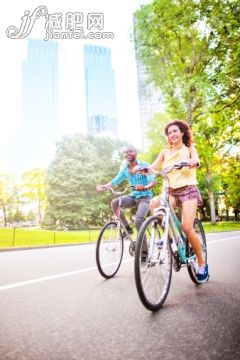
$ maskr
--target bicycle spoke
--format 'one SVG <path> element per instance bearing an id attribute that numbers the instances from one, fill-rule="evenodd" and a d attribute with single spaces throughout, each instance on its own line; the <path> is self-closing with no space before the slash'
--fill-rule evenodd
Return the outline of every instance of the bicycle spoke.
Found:
<path id="1" fill-rule="evenodd" d="M 201 222 L 197 219 L 195 219 L 194 224 L 194 228 L 199 238 L 201 244 L 203 255 L 203 257 L 206 264 L 207 262 L 207 248 L 205 235 L 203 227 Z M 188 272 L 191 279 L 195 284 L 199 284 L 197 278 L 198 263 L 196 257 L 192 248 L 191 249 L 189 256 L 190 254 L 190 262 L 188 266 Z M 193 258 L 193 262 L 192 260 Z"/>
<path id="2" fill-rule="evenodd" d="M 135 277 L 137 289 L 142 302 L 149 310 L 156 311 L 161 307 L 165 300 L 169 290 L 172 272 L 172 260 L 170 246 L 167 238 L 166 237 L 167 245 L 166 256 L 162 264 L 160 261 L 160 256 L 162 249 L 161 242 L 163 238 L 164 230 L 160 225 L 156 216 L 153 216 L 146 220 L 143 225 L 139 234 L 135 260 Z M 147 244 L 148 253 L 148 261 L 142 266 L 141 255 L 144 250 L 144 240 Z"/>
<path id="3" fill-rule="evenodd" d="M 110 278 L 114 276 L 118 270 L 120 266 L 122 260 L 123 252 L 123 241 L 121 233 L 117 227 L 117 223 L 113 222 L 108 222 L 103 228 L 100 234 L 97 242 L 96 255 L 96 259 L 98 268 L 103 277 Z"/>

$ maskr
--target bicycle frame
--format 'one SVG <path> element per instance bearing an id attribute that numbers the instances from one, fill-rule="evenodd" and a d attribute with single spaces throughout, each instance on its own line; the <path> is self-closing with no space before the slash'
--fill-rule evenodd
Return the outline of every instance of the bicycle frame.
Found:
<path id="1" fill-rule="evenodd" d="M 181 225 L 173 208 L 169 200 L 169 189 L 167 185 L 168 179 L 167 174 L 175 168 L 179 168 L 176 166 L 171 166 L 171 167 L 164 169 L 160 172 L 158 174 L 162 176 L 164 180 L 163 183 L 163 188 L 162 195 L 160 198 L 161 205 L 154 211 L 154 215 L 162 217 L 162 223 L 165 227 L 166 231 L 163 238 L 163 247 L 160 256 L 160 262 L 164 262 L 166 256 L 167 248 L 167 243 L 170 239 L 170 244 L 174 255 L 179 255 L 181 260 L 181 264 L 186 264 L 189 260 L 186 255 L 186 236 L 182 230 Z"/>
<path id="2" fill-rule="evenodd" d="M 128 187 L 127 187 L 122 191 L 120 192 L 116 191 L 112 188 L 110 188 L 111 192 L 115 195 L 120 195 L 119 206 L 117 210 L 117 215 L 116 213 L 117 221 L 117 228 L 119 232 L 123 229 L 124 230 L 126 234 L 126 238 L 130 241 L 132 247 L 135 249 L 135 242 L 132 238 L 122 221 L 120 217 L 120 215 L 121 211 L 125 211 L 125 209 L 121 207 L 121 204 L 122 196 L 128 192 Z"/>

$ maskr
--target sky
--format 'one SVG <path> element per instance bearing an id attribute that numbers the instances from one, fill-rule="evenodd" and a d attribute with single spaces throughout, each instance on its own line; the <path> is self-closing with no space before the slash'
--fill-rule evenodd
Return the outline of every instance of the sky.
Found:
<path id="1" fill-rule="evenodd" d="M 15 1 L 9 0 L 2 4 L 0 15 L 0 37 L 1 45 L 0 68 L 0 84 L 1 98 L 0 117 L 1 121 L 0 142 L 0 172 L 8 168 L 7 162 L 9 149 L 8 141 L 10 132 L 21 127 L 21 65 L 27 54 L 27 37 L 22 39 L 11 39 L 7 37 L 6 30 L 9 26 L 13 25 L 20 29 L 21 19 L 27 9 L 32 13 L 39 5 L 45 5 L 50 13 L 82 12 L 85 18 L 88 13 L 103 13 L 104 19 L 104 31 L 114 33 L 114 39 L 100 40 L 86 40 L 89 45 L 109 46 L 112 51 L 112 65 L 115 71 L 117 102 L 117 114 L 119 137 L 139 147 L 141 146 L 140 120 L 137 81 L 137 73 L 133 41 L 131 41 L 133 13 L 140 5 L 150 1 L 144 0 L 133 0 L 120 2 L 111 0 L 72 0 L 64 1 L 60 0 L 32 1 Z M 81 67 L 79 63 L 81 47 L 85 40 L 74 39 L 60 40 L 60 68 L 61 86 L 59 90 L 60 102 L 60 124 L 61 134 L 68 134 L 83 130 L 79 128 L 79 120 L 77 108 L 84 99 L 80 99 L 74 88 L 74 79 L 79 76 Z M 41 39 L 45 38 L 44 21 L 43 17 L 36 22 L 29 36 Z"/>

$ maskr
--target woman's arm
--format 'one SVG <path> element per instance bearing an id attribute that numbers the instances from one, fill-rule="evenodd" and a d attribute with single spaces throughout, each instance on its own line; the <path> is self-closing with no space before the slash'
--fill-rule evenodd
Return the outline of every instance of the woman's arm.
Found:
<path id="1" fill-rule="evenodd" d="M 155 171 L 159 171 L 164 160 L 164 155 L 166 150 L 164 150 L 166 149 L 162 150 L 159 154 L 157 158 L 150 166 L 150 170 Z"/>
<path id="2" fill-rule="evenodd" d="M 142 170 L 140 165 L 136 165 L 133 169 L 133 172 L 140 173 L 140 174 L 145 173 L 143 174 L 152 173 L 158 172 L 164 160 L 164 156 L 165 150 L 162 151 L 161 151 L 157 158 L 151 165 L 144 169 L 143 168 Z"/>
<path id="3" fill-rule="evenodd" d="M 196 148 L 194 146 L 190 146 L 189 150 L 190 154 L 190 160 L 189 158 L 190 167 L 198 167 L 200 166 L 200 162 L 198 154 Z"/>

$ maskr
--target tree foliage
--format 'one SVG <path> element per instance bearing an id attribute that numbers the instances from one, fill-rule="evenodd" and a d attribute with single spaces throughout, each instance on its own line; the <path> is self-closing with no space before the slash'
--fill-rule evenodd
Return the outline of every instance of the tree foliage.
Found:
<path id="1" fill-rule="evenodd" d="M 109 192 L 97 193 L 96 188 L 96 184 L 109 182 L 117 173 L 122 160 L 121 155 L 124 143 L 107 138 L 93 137 L 85 137 L 78 134 L 64 137 L 62 141 L 57 144 L 56 156 L 49 168 L 47 172 L 47 190 L 48 204 L 45 225 L 63 224 L 71 228 L 77 228 L 100 224 L 111 214 L 110 203 L 111 196 Z"/>
<path id="2" fill-rule="evenodd" d="M 0 208 L 2 212 L 3 216 L 3 220 L 4 226 L 7 226 L 7 223 L 12 220 L 13 216 L 14 218 L 14 213 L 18 212 L 18 206 L 20 202 L 19 191 L 19 190 L 13 177 L 9 174 L 0 174 Z"/>
<path id="3" fill-rule="evenodd" d="M 203 99 L 208 82 L 203 70 L 208 61 L 207 46 L 207 39 L 199 36 L 197 25 L 197 5 L 195 1 L 191 0 L 176 1 L 170 0 L 156 0 L 147 5 L 142 6 L 140 10 L 136 12 L 135 31 L 135 38 L 138 58 L 146 65 L 149 73 L 150 79 L 162 92 L 168 105 L 168 110 L 173 117 L 185 118 L 191 123 L 193 118 L 202 106 Z"/>
<path id="4" fill-rule="evenodd" d="M 165 98 L 168 114 L 172 117 L 187 119 L 194 131 L 197 146 L 201 159 L 201 182 L 209 199 L 212 223 L 215 223 L 215 203 L 214 196 L 219 191 L 221 184 L 221 165 L 229 155 L 232 147 L 239 145 L 240 136 L 239 131 L 239 115 L 240 81 L 239 77 L 240 59 L 240 32 L 239 28 L 240 12 L 240 6 L 237 0 L 224 1 L 220 0 L 205 0 L 201 1 L 189 0 L 155 0 L 151 3 L 143 6 L 135 13 L 135 38 L 138 59 L 148 68 L 149 78 L 158 87 Z"/>
<path id="5" fill-rule="evenodd" d="M 222 191 L 224 198 L 225 208 L 227 215 L 230 207 L 234 208 L 235 220 L 238 220 L 238 218 L 240 211 L 240 193 L 239 189 L 240 179 L 240 175 L 239 156 L 230 156 L 224 164 L 223 168 L 222 187 Z"/>
<path id="6" fill-rule="evenodd" d="M 41 223 L 46 202 L 46 195 L 45 174 L 45 170 L 41 169 L 33 169 L 33 170 L 26 172 L 22 175 L 22 185 L 21 183 L 22 195 L 23 201 L 27 201 L 32 203 L 36 203 L 37 207 L 37 212 L 38 222 Z"/>
<path id="7" fill-rule="evenodd" d="M 153 162 L 156 158 L 161 150 L 166 147 L 167 143 L 167 140 L 164 134 L 164 129 L 166 124 L 169 120 L 169 114 L 165 113 L 156 113 L 153 117 L 149 122 L 148 127 L 148 136 L 150 140 L 150 145 L 148 153 L 146 155 L 146 161 L 151 162 Z"/>

